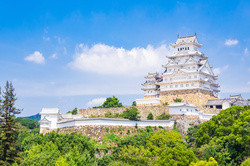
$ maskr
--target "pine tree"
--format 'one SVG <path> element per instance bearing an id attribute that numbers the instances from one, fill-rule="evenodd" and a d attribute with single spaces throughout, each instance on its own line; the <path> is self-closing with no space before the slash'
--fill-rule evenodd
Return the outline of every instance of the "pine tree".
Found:
<path id="1" fill-rule="evenodd" d="M 0 101 L 1 105 L 0 110 L 0 136 L 1 134 L 0 147 L 1 151 L 0 156 L 0 164 L 2 163 L 6 164 L 10 164 L 18 160 L 17 152 L 18 153 L 17 149 L 17 145 L 16 141 L 18 132 L 18 127 L 14 119 L 18 113 L 19 115 L 21 110 L 20 110 L 15 107 L 16 96 L 14 90 L 12 83 L 6 82 L 5 90 L 3 93 L 3 100 Z"/>

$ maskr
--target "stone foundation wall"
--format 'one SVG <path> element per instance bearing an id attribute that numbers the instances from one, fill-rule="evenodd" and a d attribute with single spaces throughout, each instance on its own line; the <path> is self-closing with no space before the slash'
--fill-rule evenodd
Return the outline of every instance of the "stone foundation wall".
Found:
<path id="1" fill-rule="evenodd" d="M 78 114 L 85 116 L 91 117 L 92 116 L 100 116 L 104 117 L 105 115 L 105 113 L 113 113 L 113 114 L 117 113 L 121 114 L 124 110 L 125 112 L 127 108 L 132 108 L 130 107 L 122 107 L 118 108 L 105 108 L 87 109 L 80 109 L 78 110 Z M 141 119 L 147 119 L 148 114 L 151 113 L 153 114 L 154 118 L 155 120 L 155 118 L 163 113 L 169 114 L 169 108 L 166 106 L 163 105 L 159 106 L 136 106 L 136 107 L 140 113 Z"/>
<path id="2" fill-rule="evenodd" d="M 43 130 L 43 134 L 53 131 L 58 131 L 58 133 L 65 134 L 73 132 L 84 135 L 85 136 L 90 137 L 101 143 L 106 140 L 103 139 L 109 134 L 114 134 L 122 137 L 126 136 L 133 135 L 137 134 L 141 132 L 141 129 L 145 129 L 145 127 L 138 127 L 138 128 L 126 126 L 116 126 L 94 125 L 91 125 L 87 126 L 81 126 L 67 127 L 59 129 L 51 130 Z M 153 131 L 157 131 L 162 129 L 162 127 L 152 127 Z M 169 131 L 173 129 L 173 126 L 169 127 L 163 127 L 168 131 Z"/>
<path id="3" fill-rule="evenodd" d="M 168 102 L 169 104 L 173 102 L 173 99 L 178 98 L 180 98 L 186 102 L 188 102 L 200 107 L 205 105 L 206 104 L 208 100 L 213 99 L 218 99 L 214 96 L 213 95 L 211 91 L 209 91 L 198 89 L 189 89 L 191 90 L 186 90 L 170 91 L 160 92 L 159 98 L 160 98 L 162 103 Z"/>

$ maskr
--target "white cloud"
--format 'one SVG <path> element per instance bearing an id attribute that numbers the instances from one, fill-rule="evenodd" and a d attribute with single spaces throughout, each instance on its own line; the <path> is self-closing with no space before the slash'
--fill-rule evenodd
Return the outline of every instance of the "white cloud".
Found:
<path id="1" fill-rule="evenodd" d="M 217 75 L 221 74 L 221 73 L 226 71 L 227 69 L 228 71 L 229 65 L 224 65 L 226 66 L 220 67 L 213 69 L 214 74 Z"/>
<path id="2" fill-rule="evenodd" d="M 88 71 L 97 73 L 102 74 L 127 75 L 145 75 L 149 72 L 154 72 L 162 69 L 161 64 L 165 64 L 167 60 L 166 55 L 170 55 L 171 51 L 167 45 L 163 44 L 158 47 L 154 47 L 149 45 L 145 48 L 137 47 L 130 49 L 132 50 L 127 50 L 123 48 L 120 48 L 103 44 L 96 44 L 91 47 L 89 47 L 81 43 L 76 49 L 74 60 L 69 65 L 73 68 L 78 69 L 84 71 Z"/>
<path id="3" fill-rule="evenodd" d="M 245 48 L 244 51 L 244 55 L 248 56 L 249 54 L 248 48 Z"/>
<path id="4" fill-rule="evenodd" d="M 247 84 L 250 85 L 250 81 L 248 81 Z"/>
<path id="5" fill-rule="evenodd" d="M 87 105 L 88 107 L 99 106 L 103 104 L 106 99 L 107 98 L 96 98 L 92 100 L 87 103 Z"/>
<path id="6" fill-rule="evenodd" d="M 229 39 L 225 41 L 225 45 L 229 46 L 236 45 L 240 42 L 237 40 Z"/>
<path id="7" fill-rule="evenodd" d="M 50 37 L 43 36 L 43 40 L 45 41 L 49 41 L 50 39 Z"/>
<path id="8" fill-rule="evenodd" d="M 28 55 L 30 56 L 25 57 L 25 61 L 28 61 L 33 62 L 39 64 L 41 64 L 45 63 L 45 59 L 43 55 L 38 51 L 33 52 L 35 53 Z"/>
<path id="9" fill-rule="evenodd" d="M 53 59 L 57 59 L 57 55 L 55 53 L 51 55 L 50 58 Z"/>

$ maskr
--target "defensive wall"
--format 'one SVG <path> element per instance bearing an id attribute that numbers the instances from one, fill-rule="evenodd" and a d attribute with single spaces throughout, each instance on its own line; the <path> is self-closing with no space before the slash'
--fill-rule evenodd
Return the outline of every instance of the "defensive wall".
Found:
<path id="1" fill-rule="evenodd" d="M 83 115 L 83 117 L 104 117 L 106 113 L 114 113 L 112 114 L 118 113 L 120 114 L 128 108 L 131 108 L 131 106 L 126 106 L 128 107 L 112 108 L 98 108 L 92 109 L 94 108 L 84 109 L 79 109 L 78 112 L 79 115 Z M 149 106 L 136 106 L 140 114 L 138 115 L 141 116 L 141 119 L 147 119 L 148 114 L 151 113 L 153 114 L 154 119 L 158 116 L 162 114 L 162 113 L 169 114 L 169 107 L 165 105 L 158 105 L 156 106 L 153 105 Z M 196 108 L 201 112 L 207 114 L 217 114 L 222 110 L 210 108 L 200 106 L 200 107 Z M 179 117 L 180 116 L 175 116 L 172 118 L 178 119 Z"/>
<path id="2" fill-rule="evenodd" d="M 99 116 L 104 117 L 106 113 L 113 113 L 113 114 L 117 113 L 121 114 L 124 110 L 125 112 L 127 108 L 131 108 L 131 106 L 126 106 L 128 107 L 112 108 L 107 108 L 83 109 L 79 109 L 78 112 L 79 115 L 83 115 L 85 117 L 97 117 Z M 169 109 L 167 106 L 163 105 L 158 105 L 160 106 L 136 106 L 140 114 L 138 115 L 141 116 L 141 119 L 147 119 L 148 114 L 151 113 L 152 113 L 154 118 L 164 113 L 167 114 L 169 114 Z"/>

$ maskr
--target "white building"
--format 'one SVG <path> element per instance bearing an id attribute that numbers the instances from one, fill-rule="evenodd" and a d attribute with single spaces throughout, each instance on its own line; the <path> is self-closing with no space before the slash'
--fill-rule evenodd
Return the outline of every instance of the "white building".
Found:
<path id="1" fill-rule="evenodd" d="M 193 116 L 197 116 L 198 118 L 199 119 L 204 120 L 208 120 L 212 118 L 215 114 L 206 114 L 201 112 L 196 109 L 197 107 L 192 104 L 185 102 L 174 102 L 169 105 L 168 104 L 169 110 L 169 114 L 172 115 L 180 115 Z"/>
<path id="2" fill-rule="evenodd" d="M 216 82 L 217 78 L 214 74 L 208 61 L 208 57 L 198 50 L 203 45 L 198 42 L 196 34 L 192 36 L 182 37 L 178 37 L 176 43 L 170 45 L 174 48 L 174 53 L 166 57 L 168 60 L 167 64 L 163 66 L 164 72 L 160 74 L 156 73 L 150 73 L 145 77 L 147 81 L 143 84 L 144 98 L 145 99 L 150 99 L 160 98 L 162 102 L 166 102 L 170 103 L 173 101 L 168 96 L 182 96 L 183 100 L 196 105 L 204 105 L 207 103 L 196 99 L 200 97 L 208 99 L 216 99 L 218 95 L 219 90 L 219 86 Z M 192 94 L 197 92 L 197 96 L 191 98 L 185 94 Z M 138 100 L 138 105 L 142 104 L 142 100 Z M 148 105 L 151 102 L 148 100 Z M 196 101 L 200 101 L 196 103 Z"/>
<path id="3" fill-rule="evenodd" d="M 219 109 L 226 109 L 232 106 L 238 106 L 236 105 L 242 106 L 246 106 L 250 105 L 250 100 L 247 100 L 242 97 L 240 93 L 239 95 L 232 95 L 228 98 L 222 99 L 208 100 L 206 104 L 206 107 L 210 108 Z"/>
<path id="4" fill-rule="evenodd" d="M 151 126 L 155 126 L 170 127 L 174 125 L 174 120 L 140 120 L 136 121 L 125 119 L 105 118 L 85 118 L 81 115 L 64 114 L 60 113 L 59 109 L 57 108 L 43 108 L 41 112 L 40 111 L 41 119 L 39 122 L 40 124 L 40 132 L 42 132 L 45 130 L 51 130 L 68 127 L 83 126 L 92 125 L 96 125 L 117 126 L 135 126 L 142 127 Z"/>

